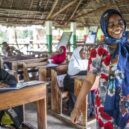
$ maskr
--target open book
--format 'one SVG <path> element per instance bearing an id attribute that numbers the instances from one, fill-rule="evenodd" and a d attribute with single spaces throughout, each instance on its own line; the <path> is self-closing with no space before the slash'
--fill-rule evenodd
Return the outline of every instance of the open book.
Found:
<path id="1" fill-rule="evenodd" d="M 30 86 L 34 86 L 35 85 L 45 83 L 43 81 L 33 80 L 34 81 L 22 82 L 17 83 L 16 87 L 11 87 L 8 85 L 4 87 L 2 87 L 0 88 L 0 92 L 12 90 L 19 89 Z"/>

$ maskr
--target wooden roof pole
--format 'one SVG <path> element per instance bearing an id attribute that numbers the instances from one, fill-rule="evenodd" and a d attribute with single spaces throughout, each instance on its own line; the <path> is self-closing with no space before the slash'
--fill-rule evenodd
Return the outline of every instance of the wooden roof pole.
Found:
<path id="1" fill-rule="evenodd" d="M 2 5 L 3 1 L 3 0 L 0 1 L 0 7 Z"/>
<path id="2" fill-rule="evenodd" d="M 10 6 L 10 8 L 12 8 L 14 1 L 15 0 L 12 0 Z"/>
<path id="3" fill-rule="evenodd" d="M 82 2 L 84 0 L 79 0 L 79 2 L 76 7 L 72 14 L 68 20 L 65 24 L 69 24 L 68 23 L 74 16 L 79 6 Z"/>
<path id="4" fill-rule="evenodd" d="M 16 9 L 6 8 L 2 8 L 1 6 L 0 11 L 5 11 L 11 13 L 16 13 L 14 12 L 19 13 L 23 13 L 27 14 L 29 12 L 31 14 L 35 14 L 33 15 L 38 14 L 43 14 L 39 11 L 27 10 Z"/>
<path id="5" fill-rule="evenodd" d="M 31 1 L 30 5 L 29 10 L 31 9 L 33 4 L 33 0 L 31 0 Z"/>
<path id="6" fill-rule="evenodd" d="M 72 19 L 76 12 L 80 4 L 81 4 L 83 0 L 79 0 L 79 2 L 76 7 L 68 21 Z"/>
<path id="7" fill-rule="evenodd" d="M 48 20 L 51 16 L 59 0 L 55 0 L 55 1 L 50 12 L 49 13 L 46 19 Z"/>
<path id="8" fill-rule="evenodd" d="M 51 18 L 53 18 L 59 14 L 64 11 L 69 7 L 76 3 L 78 1 L 76 0 L 75 0 L 71 2 L 65 6 L 61 9 L 51 16 Z"/>
<path id="9" fill-rule="evenodd" d="M 99 1 L 101 0 L 96 0 L 97 3 L 101 2 Z"/>
<path id="10" fill-rule="evenodd" d="M 46 9 L 49 2 L 49 0 L 47 0 L 46 4 L 44 8 L 44 11 Z"/>

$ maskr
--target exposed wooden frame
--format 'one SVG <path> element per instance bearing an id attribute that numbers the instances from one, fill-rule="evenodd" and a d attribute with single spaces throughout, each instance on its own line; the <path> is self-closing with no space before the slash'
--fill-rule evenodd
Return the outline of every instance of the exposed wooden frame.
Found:
<path id="1" fill-rule="evenodd" d="M 76 12 L 78 8 L 82 2 L 84 0 L 79 0 L 79 2 L 76 7 L 71 16 L 69 19 L 70 21 L 72 19 Z"/>
<path id="2" fill-rule="evenodd" d="M 33 2 L 35 0 L 31 0 L 31 1 L 30 5 L 29 10 L 32 8 Z"/>
<path id="3" fill-rule="evenodd" d="M 77 11 L 78 7 L 79 7 L 83 0 L 79 0 L 79 2 L 75 8 L 72 14 L 68 20 L 66 24 L 68 24 L 68 23 L 74 16 Z"/>
<path id="4" fill-rule="evenodd" d="M 49 19 L 51 16 L 55 8 L 58 3 L 59 0 L 55 0 L 54 4 L 53 5 L 51 10 L 46 19 Z"/>
<path id="5" fill-rule="evenodd" d="M 7 14 L 7 12 L 14 13 L 18 14 L 18 13 L 22 14 L 26 14 L 29 13 L 34 15 L 38 14 L 41 15 L 43 13 L 39 11 L 27 10 L 14 9 L 6 8 L 1 8 L 0 6 L 0 11 L 3 12 L 5 11 Z"/>
<path id="6" fill-rule="evenodd" d="M 10 8 L 12 8 L 14 1 L 15 0 L 12 0 L 11 3 Z"/>
<path id="7" fill-rule="evenodd" d="M 54 14 L 53 14 L 51 18 L 53 18 L 59 14 L 64 11 L 69 7 L 71 6 L 77 2 L 77 0 L 75 0 L 71 2 L 58 11 Z"/>
<path id="8" fill-rule="evenodd" d="M 115 2 L 116 3 L 112 2 L 108 2 L 108 3 L 96 9 L 83 14 L 76 16 L 75 19 L 82 17 L 88 16 L 90 14 L 98 12 L 104 10 L 106 8 L 113 6 L 119 6 L 115 4 L 117 3 Z M 123 0 L 122 2 L 127 2 L 127 0 Z M 120 3 L 119 2 L 119 4 L 120 4 Z"/>
<path id="9" fill-rule="evenodd" d="M 3 1 L 3 0 L 0 1 L 0 7 L 2 5 Z"/>

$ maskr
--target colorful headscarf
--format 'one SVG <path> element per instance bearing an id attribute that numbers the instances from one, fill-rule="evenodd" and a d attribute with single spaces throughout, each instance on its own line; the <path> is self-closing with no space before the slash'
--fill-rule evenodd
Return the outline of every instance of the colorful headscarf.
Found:
<path id="1" fill-rule="evenodd" d="M 126 23 L 124 19 L 120 13 L 120 12 L 114 9 L 109 9 L 105 11 L 102 15 L 100 21 L 100 25 L 105 37 L 105 40 L 106 44 L 110 44 L 108 45 L 113 44 L 122 43 L 126 41 L 127 39 L 127 34 L 128 33 L 124 32 L 122 37 L 119 39 L 114 38 L 109 35 L 107 31 L 109 18 L 112 16 L 110 15 L 116 14 L 120 16 L 124 22 L 125 28 L 126 30 Z"/>
<path id="2" fill-rule="evenodd" d="M 64 51 L 60 54 L 57 54 L 51 57 L 52 60 L 53 58 L 53 62 L 52 63 L 56 64 L 60 64 L 64 62 L 66 59 L 66 47 L 65 46 L 61 46 L 60 48 Z"/>
<path id="3" fill-rule="evenodd" d="M 82 71 L 86 71 L 88 66 L 88 60 L 86 59 L 82 59 L 80 55 L 80 51 L 84 48 L 80 46 L 81 47 L 78 47 L 74 50 L 72 55 L 70 59 L 70 61 L 68 67 L 68 74 L 71 76 L 75 75 Z"/>

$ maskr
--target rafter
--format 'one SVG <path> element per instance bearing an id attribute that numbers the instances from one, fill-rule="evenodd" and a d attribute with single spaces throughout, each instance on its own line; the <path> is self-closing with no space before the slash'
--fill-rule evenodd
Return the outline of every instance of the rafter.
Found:
<path id="1" fill-rule="evenodd" d="M 10 8 L 12 8 L 14 1 L 15 0 L 12 0 L 10 6 Z"/>
<path id="2" fill-rule="evenodd" d="M 76 7 L 69 19 L 68 21 L 72 19 L 74 16 L 78 8 L 82 2 L 84 0 L 79 0 L 79 2 Z"/>
<path id="3" fill-rule="evenodd" d="M 101 0 L 96 0 L 97 3 L 101 2 L 99 1 Z"/>
<path id="4" fill-rule="evenodd" d="M 47 19 L 31 18 L 21 17 L 13 16 L 1 16 L 0 14 L 1 21 L 3 17 L 3 19 L 9 18 L 7 19 L 14 19 L 26 21 L 47 21 Z M 57 21 L 63 21 L 61 20 L 56 20 Z M 56 21 L 54 20 L 52 20 L 52 21 Z M 66 21 L 65 19 L 64 21 Z"/>
<path id="5" fill-rule="evenodd" d="M 46 4 L 44 8 L 45 9 L 46 9 L 49 2 L 49 0 L 47 0 Z"/>
<path id="6" fill-rule="evenodd" d="M 30 5 L 29 10 L 32 8 L 33 4 L 33 0 L 31 0 L 31 1 Z"/>
<path id="7" fill-rule="evenodd" d="M 27 10 L 22 10 L 16 9 L 4 8 L 0 8 L 0 12 L 4 12 L 5 10 L 6 14 L 8 12 L 14 14 L 12 13 L 17 14 L 17 13 L 21 14 L 25 14 L 29 13 L 33 15 L 37 14 L 41 15 L 43 13 L 39 11 Z"/>
<path id="8" fill-rule="evenodd" d="M 98 12 L 105 9 L 106 8 L 113 6 L 116 6 L 116 1 L 115 3 L 113 2 L 108 2 L 108 3 L 96 9 L 83 14 L 76 16 L 75 19 L 78 18 L 88 16 L 90 14 Z M 124 2 L 129 2 L 127 0 L 123 0 L 121 3 Z M 120 2 L 118 2 L 119 3 L 120 5 Z"/>
<path id="9" fill-rule="evenodd" d="M 54 14 L 53 14 L 51 18 L 53 18 L 59 14 L 64 11 L 69 7 L 71 6 L 77 2 L 77 0 L 75 0 L 71 2 L 58 11 Z"/>
<path id="10" fill-rule="evenodd" d="M 107 8 L 107 7 L 113 5 L 111 6 L 116 5 L 112 3 L 112 5 L 110 2 L 110 4 L 102 6 L 101 7 L 94 10 L 88 12 L 75 17 L 75 19 L 78 18 L 84 17 L 89 15 L 90 14 L 95 13 L 104 9 Z"/>
<path id="11" fill-rule="evenodd" d="M 51 10 L 46 19 L 49 19 L 51 16 L 55 8 L 58 3 L 59 0 L 55 0 L 54 4 L 53 5 Z"/>
<path id="12" fill-rule="evenodd" d="M 0 7 L 2 5 L 3 1 L 3 0 L 0 1 Z"/>

